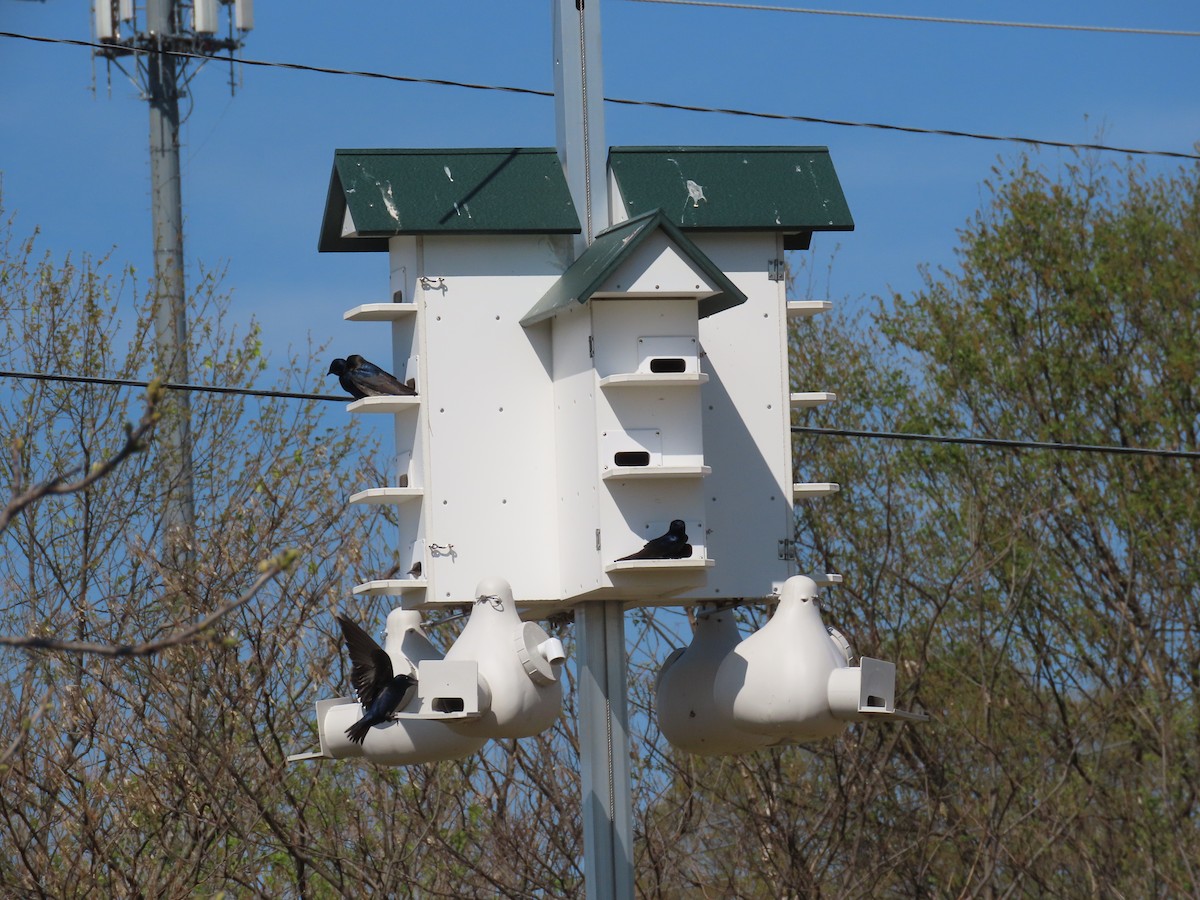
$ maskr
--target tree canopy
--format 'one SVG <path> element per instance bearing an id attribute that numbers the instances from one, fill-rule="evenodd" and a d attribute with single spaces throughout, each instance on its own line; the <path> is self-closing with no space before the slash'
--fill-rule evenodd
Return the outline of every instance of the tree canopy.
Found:
<path id="1" fill-rule="evenodd" d="M 839 563 L 851 586 L 833 600 L 852 633 L 881 643 L 907 668 L 912 701 L 935 714 L 933 724 L 903 730 L 894 756 L 879 759 L 881 797 L 868 805 L 895 805 L 899 786 L 918 791 L 901 830 L 911 849 L 896 858 L 895 836 L 870 854 L 892 859 L 890 880 L 933 892 L 1152 895 L 1196 890 L 1198 764 L 1195 696 L 1200 676 L 1200 571 L 1194 551 L 1200 537 L 1199 478 L 1195 460 L 1084 453 L 865 443 L 806 437 L 797 450 L 844 483 L 844 505 L 803 509 L 799 531 L 812 553 Z M 1053 177 L 1027 160 L 991 181 L 991 201 L 961 233 L 957 267 L 926 275 L 924 288 L 911 297 L 893 296 L 856 335 L 834 320 L 795 336 L 800 378 L 843 385 L 850 402 L 837 405 L 834 424 L 1021 440 L 1197 450 L 1197 366 L 1200 362 L 1200 172 L 1148 177 L 1141 168 L 1075 164 Z"/>

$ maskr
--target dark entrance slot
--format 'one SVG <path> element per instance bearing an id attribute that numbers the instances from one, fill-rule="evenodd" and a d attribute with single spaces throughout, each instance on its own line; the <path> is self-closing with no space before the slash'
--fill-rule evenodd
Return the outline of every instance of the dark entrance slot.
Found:
<path id="1" fill-rule="evenodd" d="M 650 463 L 650 454 L 646 451 L 621 451 L 614 454 L 614 464 L 619 467 L 631 467 L 648 466 Z"/>
<path id="2" fill-rule="evenodd" d="M 457 697 L 449 697 L 447 698 L 436 698 L 432 700 L 431 707 L 435 712 L 444 713 L 450 713 L 461 712 L 465 709 L 464 699 Z"/>
<path id="3" fill-rule="evenodd" d="M 874 695 L 868 695 L 867 700 L 867 706 L 871 708 L 886 708 L 886 705 L 882 697 Z"/>
<path id="4" fill-rule="evenodd" d="M 650 371 L 653 373 L 684 373 L 686 370 L 686 363 L 684 359 L 680 358 L 655 358 L 650 360 Z"/>

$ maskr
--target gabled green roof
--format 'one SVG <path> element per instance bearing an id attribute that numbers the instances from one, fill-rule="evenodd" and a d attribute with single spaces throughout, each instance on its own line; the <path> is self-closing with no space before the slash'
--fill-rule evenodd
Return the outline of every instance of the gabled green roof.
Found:
<path id="1" fill-rule="evenodd" d="M 320 251 L 387 251 L 387 238 L 404 234 L 536 234 L 579 233 L 581 228 L 556 151 L 552 148 L 503 148 L 499 149 L 348 149 L 336 151 L 318 247 Z M 353 223 L 353 235 L 343 235 L 347 210 Z"/>
<path id="2" fill-rule="evenodd" d="M 591 244 L 567 269 L 549 290 L 521 320 L 521 325 L 528 326 L 541 321 L 574 304 L 586 303 L 647 238 L 657 230 L 662 230 L 684 256 L 719 289 L 719 293 L 699 300 L 699 317 L 705 317 L 745 302 L 747 298 L 709 258 L 659 210 L 653 210 L 613 226 L 599 233 Z"/>
<path id="3" fill-rule="evenodd" d="M 814 231 L 852 231 L 854 224 L 827 148 L 823 147 L 615 147 L 610 149 L 609 166 L 620 189 L 626 212 L 630 217 L 661 208 L 672 223 L 686 230 L 727 231 L 771 231 L 800 236 L 791 246 L 805 245 Z"/>

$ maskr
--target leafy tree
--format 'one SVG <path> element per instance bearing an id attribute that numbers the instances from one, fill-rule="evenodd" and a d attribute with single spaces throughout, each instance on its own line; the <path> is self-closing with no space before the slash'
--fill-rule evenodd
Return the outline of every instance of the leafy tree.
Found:
<path id="1" fill-rule="evenodd" d="M 1200 841 L 1194 807 L 1198 783 L 1194 698 L 1200 658 L 1196 635 L 1200 574 L 1193 550 L 1200 535 L 1196 462 L 1169 458 L 915 446 L 871 447 L 806 438 L 846 487 L 841 508 L 806 508 L 802 530 L 811 552 L 838 564 L 855 587 L 843 605 L 864 653 L 880 643 L 905 664 L 900 681 L 938 721 L 902 732 L 896 757 L 882 770 L 923 780 L 924 804 L 910 811 L 906 833 L 929 835 L 911 848 L 895 876 L 941 891 L 1042 893 L 1113 892 L 1129 896 L 1195 891 Z M 876 346 L 856 356 L 830 323 L 796 345 L 832 383 L 868 387 L 837 413 L 839 423 L 906 431 L 968 433 L 998 438 L 1172 449 L 1197 449 L 1196 367 L 1200 353 L 1200 172 L 1149 178 L 1142 169 L 1073 164 L 1054 178 L 1026 159 L 991 182 L 992 201 L 963 232 L 957 268 L 927 275 L 925 288 L 909 299 L 897 296 L 875 316 Z"/>

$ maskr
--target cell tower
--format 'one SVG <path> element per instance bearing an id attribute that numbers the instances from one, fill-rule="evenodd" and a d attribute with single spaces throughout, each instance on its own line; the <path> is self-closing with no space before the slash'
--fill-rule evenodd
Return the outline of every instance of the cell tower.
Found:
<path id="1" fill-rule="evenodd" d="M 253 0 L 147 0 L 140 5 L 134 0 L 93 0 L 93 19 L 96 41 L 103 46 L 94 52 L 128 76 L 139 88 L 150 107 L 151 198 L 155 269 L 155 324 L 158 373 L 174 383 L 186 383 L 188 374 L 179 130 L 179 100 L 195 72 L 185 74 L 189 63 L 197 62 L 196 70 L 210 58 L 242 48 L 244 36 L 254 27 Z M 159 430 L 168 484 L 173 485 L 164 515 L 164 534 L 168 551 L 182 562 L 190 558 L 191 536 L 195 523 L 188 398 L 186 392 L 173 392 L 177 413 L 168 417 Z M 236 86 L 231 62 L 231 90 Z M 223 18 L 225 37 L 220 36 Z"/>
<path id="2" fill-rule="evenodd" d="M 111 61 L 136 54 L 163 50 L 202 56 L 213 56 L 222 51 L 232 51 L 242 48 L 244 35 L 254 28 L 254 0 L 146 0 L 140 5 L 145 27 L 139 25 L 139 4 L 132 0 L 93 0 L 95 36 L 98 42 L 106 46 L 95 54 Z M 225 37 L 217 36 L 222 30 L 222 6 L 225 11 Z M 177 58 L 180 63 L 186 63 L 186 58 Z M 191 28 L 186 27 L 189 17 Z"/>

